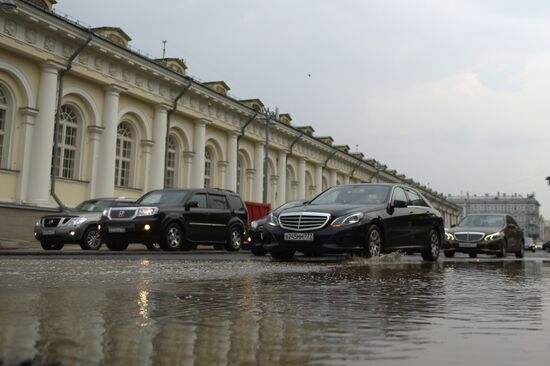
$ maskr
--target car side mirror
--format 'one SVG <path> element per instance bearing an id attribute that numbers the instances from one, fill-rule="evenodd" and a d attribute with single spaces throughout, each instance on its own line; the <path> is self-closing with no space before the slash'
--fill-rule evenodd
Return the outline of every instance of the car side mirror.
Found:
<path id="1" fill-rule="evenodd" d="M 198 202 L 196 201 L 190 201 L 186 203 L 184 207 L 185 207 L 186 210 L 189 210 L 191 208 L 197 208 L 198 206 Z"/>
<path id="2" fill-rule="evenodd" d="M 406 201 L 400 200 L 394 200 L 392 206 L 392 207 L 397 208 L 406 208 L 408 205 Z"/>

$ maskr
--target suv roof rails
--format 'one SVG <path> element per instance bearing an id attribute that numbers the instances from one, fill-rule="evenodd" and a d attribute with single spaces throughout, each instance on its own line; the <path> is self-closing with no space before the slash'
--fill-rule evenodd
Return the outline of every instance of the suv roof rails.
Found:
<path id="1" fill-rule="evenodd" d="M 229 193 L 236 193 L 233 191 L 228 189 L 218 188 L 209 188 L 213 190 L 228 192 Z"/>

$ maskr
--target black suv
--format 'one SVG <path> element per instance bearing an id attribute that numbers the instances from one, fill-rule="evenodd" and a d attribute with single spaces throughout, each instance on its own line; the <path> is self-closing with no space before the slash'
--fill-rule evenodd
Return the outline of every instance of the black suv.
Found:
<path id="1" fill-rule="evenodd" d="M 166 189 L 152 191 L 144 195 L 133 206 L 111 208 L 104 210 L 100 223 L 100 234 L 109 249 L 118 251 L 125 250 L 129 243 L 141 243 L 154 250 L 157 243 L 163 250 L 170 251 L 194 249 L 199 244 L 223 245 L 227 251 L 240 251 L 247 228 L 248 212 L 240 196 L 230 191 L 218 189 Z"/>
<path id="2" fill-rule="evenodd" d="M 85 250 L 96 250 L 100 248 L 102 243 L 97 229 L 97 225 L 99 221 L 103 210 L 109 207 L 120 205 L 127 206 L 135 201 L 131 199 L 121 198 L 100 198 L 85 201 L 81 203 L 72 210 L 44 216 L 35 224 L 34 234 L 35 238 L 40 242 L 43 249 L 48 250 L 61 250 L 65 244 L 80 244 L 81 248 Z"/>

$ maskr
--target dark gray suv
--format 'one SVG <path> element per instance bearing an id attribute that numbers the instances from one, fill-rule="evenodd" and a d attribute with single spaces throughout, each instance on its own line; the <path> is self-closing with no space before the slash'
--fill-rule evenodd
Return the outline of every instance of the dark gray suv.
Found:
<path id="1" fill-rule="evenodd" d="M 81 203 L 72 210 L 44 216 L 35 224 L 34 234 L 35 238 L 40 242 L 43 249 L 48 250 L 61 250 L 65 244 L 80 244 L 81 248 L 85 250 L 98 250 L 102 245 L 97 226 L 103 210 L 110 207 L 125 206 L 134 202 L 134 200 L 123 198 L 99 198 L 85 201 Z"/>

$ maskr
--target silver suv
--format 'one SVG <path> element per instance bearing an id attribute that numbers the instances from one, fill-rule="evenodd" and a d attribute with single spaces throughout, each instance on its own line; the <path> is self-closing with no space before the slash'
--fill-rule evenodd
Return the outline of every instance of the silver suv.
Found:
<path id="1" fill-rule="evenodd" d="M 133 203 L 134 200 L 123 198 L 99 198 L 85 201 L 81 203 L 72 210 L 44 216 L 35 224 L 34 234 L 35 238 L 40 242 L 43 249 L 48 250 L 61 250 L 65 244 L 80 244 L 81 248 L 85 250 L 98 250 L 102 245 L 97 226 L 103 210 L 109 207 L 126 206 Z"/>

